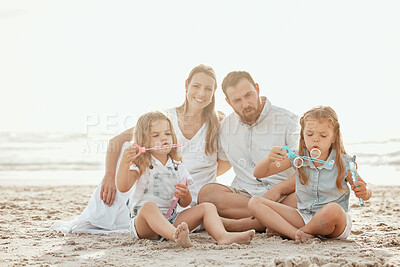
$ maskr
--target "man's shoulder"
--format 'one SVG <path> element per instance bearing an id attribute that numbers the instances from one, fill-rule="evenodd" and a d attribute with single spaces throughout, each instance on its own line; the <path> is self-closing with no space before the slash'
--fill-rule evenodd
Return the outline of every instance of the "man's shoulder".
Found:
<path id="1" fill-rule="evenodd" d="M 295 123 L 297 123 L 299 120 L 299 116 L 288 110 L 284 108 L 273 105 L 271 105 L 270 115 L 274 115 L 273 116 L 277 115 L 284 116 L 286 120 L 291 121 Z"/>

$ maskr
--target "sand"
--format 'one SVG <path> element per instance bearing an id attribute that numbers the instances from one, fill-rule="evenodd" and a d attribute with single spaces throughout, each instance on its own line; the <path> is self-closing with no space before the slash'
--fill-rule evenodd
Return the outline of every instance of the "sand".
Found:
<path id="1" fill-rule="evenodd" d="M 193 248 L 183 249 L 171 242 L 159 242 L 133 239 L 127 234 L 92 235 L 88 234 L 64 234 L 48 230 L 55 220 L 67 220 L 75 218 L 84 209 L 95 186 L 58 186 L 52 187 L 8 186 L 0 188 L 0 266 L 14 266 L 33 265 L 52 266 L 56 265 L 71 266 L 81 265 L 98 266 L 106 265 L 111 266 L 139 266 L 158 265 L 163 266 L 198 265 L 202 266 L 221 265 L 312 266 L 400 266 L 400 186 L 372 186 L 374 196 L 364 207 L 360 207 L 356 198 L 351 198 L 351 211 L 353 222 L 353 229 L 350 237 L 347 241 L 313 239 L 304 244 L 297 245 L 293 241 L 276 237 L 268 237 L 262 233 L 257 233 L 250 245 L 238 245 L 218 246 L 214 240 L 205 232 L 191 234 Z"/>

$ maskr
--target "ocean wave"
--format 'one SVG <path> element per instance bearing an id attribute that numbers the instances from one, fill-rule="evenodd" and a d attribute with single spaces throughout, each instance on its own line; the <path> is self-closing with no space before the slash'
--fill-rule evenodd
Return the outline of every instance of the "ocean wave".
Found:
<path id="1" fill-rule="evenodd" d="M 400 143 L 400 138 L 390 138 L 392 139 L 380 140 L 374 140 L 364 141 L 354 142 L 346 143 L 346 145 L 354 145 L 375 144 L 379 144 L 396 143 Z"/>
<path id="2" fill-rule="evenodd" d="M 27 171 L 27 170 L 31 171 L 54 170 L 97 170 L 103 168 L 103 163 L 99 162 L 20 162 L 11 162 L 4 164 L 0 164 L 0 171 L 13 171 L 22 170 Z"/>
<path id="3" fill-rule="evenodd" d="M 88 135 L 83 133 L 68 133 L 46 132 L 35 132 L 31 133 L 23 132 L 25 133 L 13 132 L 0 132 L 0 139 L 1 143 L 60 143 L 77 141 L 82 140 L 88 140 Z"/>

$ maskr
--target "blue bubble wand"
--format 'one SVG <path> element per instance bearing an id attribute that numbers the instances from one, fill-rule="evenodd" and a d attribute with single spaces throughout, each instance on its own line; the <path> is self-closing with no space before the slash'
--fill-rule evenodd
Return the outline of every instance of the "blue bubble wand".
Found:
<path id="1" fill-rule="evenodd" d="M 357 174 L 356 165 L 354 161 L 353 163 L 352 161 L 350 162 L 349 163 L 350 170 L 352 177 L 354 183 L 358 182 L 358 176 Z M 364 200 L 361 198 L 359 198 L 359 202 L 361 206 L 364 206 Z M 359 187 L 358 185 L 353 188 L 355 188 Z M 355 161 L 355 155 L 354 157 L 353 156 L 354 160 Z"/>
<path id="2" fill-rule="evenodd" d="M 321 154 L 320 150 L 316 148 L 312 149 L 310 152 L 311 155 L 315 155 L 313 157 L 305 156 L 300 156 L 293 151 L 287 146 L 283 146 L 282 149 L 287 151 L 287 158 L 294 158 L 294 166 L 298 168 L 302 167 L 304 159 L 305 160 L 320 163 L 327 165 L 332 166 L 334 165 L 334 161 L 326 161 L 318 159 L 318 158 Z M 277 168 L 278 166 L 279 168 L 280 164 L 278 161 L 276 164 Z"/>

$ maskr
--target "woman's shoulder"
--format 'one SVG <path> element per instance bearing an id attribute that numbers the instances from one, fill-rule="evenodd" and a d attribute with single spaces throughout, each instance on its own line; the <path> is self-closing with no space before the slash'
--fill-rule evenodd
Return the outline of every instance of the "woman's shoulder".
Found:
<path id="1" fill-rule="evenodd" d="M 222 111 L 217 111 L 217 116 L 219 120 L 219 121 L 223 120 L 226 116 Z"/>

